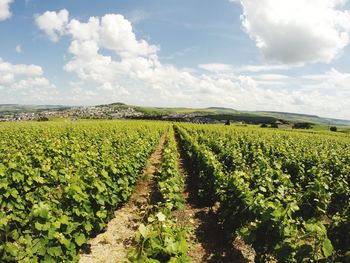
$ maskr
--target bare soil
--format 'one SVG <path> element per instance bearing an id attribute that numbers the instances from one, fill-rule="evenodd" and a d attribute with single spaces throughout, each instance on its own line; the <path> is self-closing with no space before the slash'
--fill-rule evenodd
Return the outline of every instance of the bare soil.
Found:
<path id="1" fill-rule="evenodd" d="M 179 211 L 175 214 L 180 225 L 188 226 L 190 234 L 189 238 L 190 242 L 189 254 L 195 263 L 209 262 L 218 263 L 228 262 L 247 263 L 254 262 L 255 254 L 254 250 L 237 237 L 232 244 L 227 241 L 226 234 L 219 220 L 217 212 L 219 203 L 211 207 L 207 207 L 200 204 L 197 194 L 198 188 L 197 186 L 198 178 L 192 173 L 193 169 L 184 157 L 184 153 L 177 138 L 178 146 L 178 150 L 180 153 L 180 157 L 178 165 L 180 171 L 185 178 L 186 183 L 183 196 L 186 201 L 184 209 Z"/>
<path id="2" fill-rule="evenodd" d="M 157 171 L 161 163 L 162 155 L 163 150 L 167 135 L 166 131 L 162 136 L 156 150 L 155 151 L 150 158 L 142 176 L 137 184 L 134 192 L 129 201 L 114 213 L 114 218 L 109 222 L 105 232 L 100 234 L 88 242 L 90 249 L 89 253 L 82 253 L 80 256 L 80 263 L 96 263 L 100 262 L 109 263 L 123 262 L 127 257 L 128 252 L 135 242 L 134 240 L 138 227 L 139 223 L 142 219 L 144 210 L 142 207 L 147 206 L 150 201 L 152 195 L 154 183 L 152 179 L 153 176 Z"/>

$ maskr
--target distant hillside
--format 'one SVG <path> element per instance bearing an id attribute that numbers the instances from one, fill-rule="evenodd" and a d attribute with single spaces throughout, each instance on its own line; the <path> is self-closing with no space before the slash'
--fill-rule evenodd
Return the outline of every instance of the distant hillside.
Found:
<path id="1" fill-rule="evenodd" d="M 320 125 L 350 126 L 350 120 L 343 120 L 328 118 L 323 118 L 315 115 L 269 111 L 240 111 L 230 108 L 219 107 L 195 108 L 173 107 L 174 108 L 133 106 L 118 102 L 110 104 L 84 107 L 71 107 L 56 105 L 32 105 L 0 104 L 0 116 L 13 115 L 24 113 L 35 113 L 39 114 L 42 112 L 61 112 L 67 114 L 60 114 L 60 116 L 72 116 L 80 118 L 129 118 L 170 120 L 177 121 L 202 122 L 222 122 L 228 120 L 235 122 L 239 122 L 255 124 L 270 124 L 278 122 L 283 123 L 298 123 L 302 122 Z"/>
<path id="2" fill-rule="evenodd" d="M 233 109 L 227 108 L 214 107 L 204 108 L 191 108 L 177 107 L 171 108 L 153 107 L 149 107 L 131 106 L 135 108 L 134 109 L 144 113 L 148 115 L 160 115 L 183 114 L 202 114 L 200 115 L 207 114 L 227 114 L 236 113 L 237 111 Z"/>
<path id="3" fill-rule="evenodd" d="M 168 108 L 148 107 L 144 107 L 132 106 L 136 110 L 150 116 L 164 116 L 174 114 L 198 114 L 202 116 L 206 116 L 212 119 L 221 120 L 229 120 L 242 122 L 263 123 L 273 123 L 277 121 L 296 123 L 297 122 L 306 122 L 315 124 L 328 125 L 350 126 L 350 120 L 345 120 L 330 118 L 326 118 L 315 115 L 304 114 L 283 112 L 265 111 L 239 111 L 231 108 L 213 107 L 204 108 L 200 109 L 196 108 Z"/>
<path id="4" fill-rule="evenodd" d="M 13 114 L 20 113 L 33 112 L 52 111 L 57 111 L 69 109 L 71 107 L 56 105 L 28 105 L 8 104 L 0 104 L 0 114 Z"/>
<path id="5" fill-rule="evenodd" d="M 274 117 L 279 119 L 283 119 L 292 122 L 308 122 L 316 124 L 331 125 L 333 125 L 350 126 L 350 120 L 345 120 L 330 118 L 325 118 L 314 115 L 291 113 L 282 112 L 264 111 L 258 112 L 260 111 L 256 112 L 255 113 L 260 115 Z"/>

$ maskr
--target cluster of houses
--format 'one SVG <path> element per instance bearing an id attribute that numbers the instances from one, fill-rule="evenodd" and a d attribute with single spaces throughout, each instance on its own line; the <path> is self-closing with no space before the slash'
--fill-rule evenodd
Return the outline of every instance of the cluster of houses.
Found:
<path id="1" fill-rule="evenodd" d="M 116 109 L 109 107 L 100 107 L 74 107 L 66 109 L 60 110 L 47 110 L 35 112 L 27 112 L 5 113 L 0 113 L 0 122 L 9 121 L 37 121 L 46 120 L 54 118 L 75 119 L 116 119 L 132 117 L 137 117 L 142 115 L 142 113 L 136 111 L 130 107 L 125 107 Z"/>

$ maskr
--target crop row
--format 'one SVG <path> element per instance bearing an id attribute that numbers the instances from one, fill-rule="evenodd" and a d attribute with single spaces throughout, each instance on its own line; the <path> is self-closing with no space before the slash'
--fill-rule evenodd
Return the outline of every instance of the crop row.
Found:
<path id="1" fill-rule="evenodd" d="M 184 184 L 184 179 L 178 169 L 178 162 L 179 154 L 178 152 L 173 129 L 169 129 L 167 140 L 163 151 L 161 167 L 153 179 L 156 183 L 155 194 L 158 199 L 156 203 L 150 206 L 145 219 L 140 225 L 136 238 L 137 244 L 136 248 L 130 253 L 129 260 L 133 262 L 192 262 L 187 254 L 188 248 L 186 228 L 180 225 L 175 216 L 174 211 L 182 208 L 184 203 L 182 195 Z"/>
<path id="2" fill-rule="evenodd" d="M 295 133 L 261 132 L 249 129 L 230 128 L 218 131 L 216 127 L 184 125 L 176 128 L 189 159 L 199 180 L 198 196 L 210 206 L 219 200 L 221 218 L 227 232 L 232 234 L 231 238 L 238 233 L 255 248 L 259 260 L 263 261 L 270 255 L 283 262 L 294 262 L 341 259 L 350 250 L 349 245 L 349 206 L 350 189 L 348 184 L 350 176 L 349 161 L 349 141 L 341 138 L 321 137 Z"/>
<path id="3" fill-rule="evenodd" d="M 79 260 L 78 251 L 86 242 L 89 237 L 101 231 L 110 217 L 112 211 L 130 196 L 138 176 L 141 172 L 150 154 L 154 149 L 165 126 L 161 124 L 156 125 L 147 123 L 121 122 L 90 122 L 92 123 L 48 125 L 32 124 L 0 127 L 0 261 L 7 262 L 11 261 L 28 262 L 75 262 Z"/>

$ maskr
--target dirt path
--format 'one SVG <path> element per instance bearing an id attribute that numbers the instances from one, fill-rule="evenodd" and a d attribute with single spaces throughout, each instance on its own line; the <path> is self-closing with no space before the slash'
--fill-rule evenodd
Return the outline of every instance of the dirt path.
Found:
<path id="1" fill-rule="evenodd" d="M 186 201 L 184 209 L 176 213 L 179 224 L 185 225 L 190 228 L 190 235 L 189 239 L 191 240 L 189 254 L 193 261 L 198 263 L 207 262 L 219 263 L 223 262 L 238 263 L 254 262 L 254 255 L 252 255 L 250 248 L 241 241 L 237 240 L 232 244 L 228 244 L 226 239 L 224 230 L 219 222 L 217 212 L 217 207 L 205 207 L 198 202 L 198 198 L 196 194 L 198 189 L 197 184 L 199 179 L 194 175 L 190 173 L 192 169 L 188 162 L 186 162 L 182 148 L 180 147 L 178 138 L 177 137 L 178 150 L 180 153 L 180 157 L 178 165 L 180 173 L 182 173 L 186 179 L 186 183 L 183 196 Z"/>
<path id="2" fill-rule="evenodd" d="M 150 158 L 143 174 L 136 186 L 134 193 L 126 204 L 115 212 L 114 217 L 109 223 L 105 232 L 88 241 L 92 251 L 88 254 L 80 254 L 80 263 L 99 263 L 97 262 L 112 263 L 121 262 L 127 258 L 128 251 L 132 246 L 134 242 L 134 238 L 138 227 L 138 224 L 142 218 L 141 208 L 146 205 L 147 205 L 151 197 L 153 185 L 152 175 L 157 171 L 161 163 L 162 152 L 167 135 L 166 131 L 161 138 L 157 148 Z"/>

